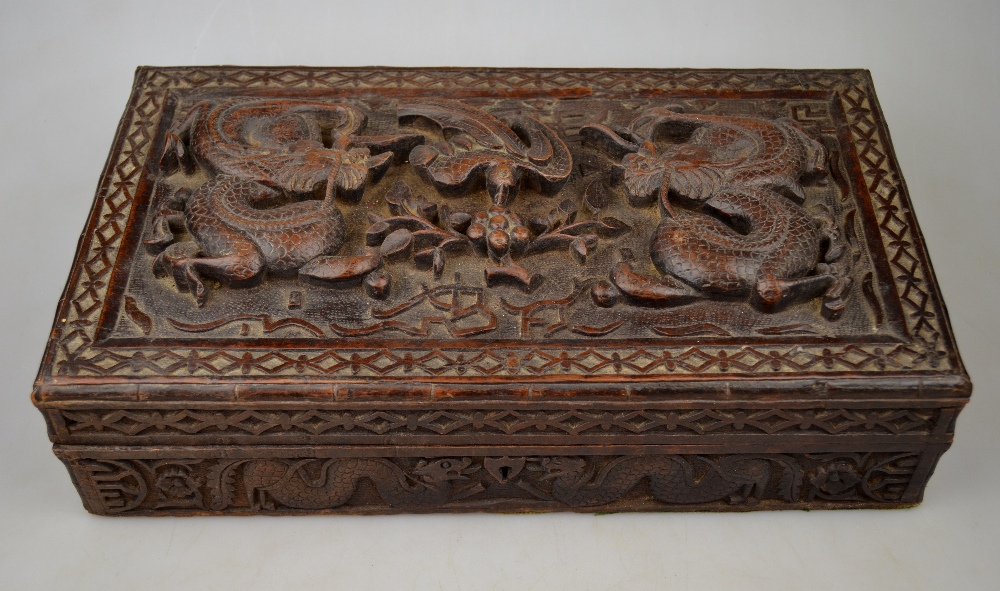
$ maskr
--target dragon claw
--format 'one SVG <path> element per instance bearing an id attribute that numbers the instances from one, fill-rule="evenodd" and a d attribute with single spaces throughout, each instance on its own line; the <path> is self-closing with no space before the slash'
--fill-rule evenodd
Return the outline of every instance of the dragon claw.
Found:
<path id="1" fill-rule="evenodd" d="M 174 235 L 169 226 L 169 222 L 164 218 L 160 217 L 154 222 L 150 238 L 143 240 L 144 244 L 151 249 L 155 250 L 162 250 L 174 241 Z"/>
<path id="2" fill-rule="evenodd" d="M 188 261 L 185 265 L 185 274 L 187 281 L 188 287 L 195 297 L 198 307 L 204 307 L 206 300 L 208 291 L 206 287 L 191 264 Z"/>
<path id="3" fill-rule="evenodd" d="M 823 313 L 829 319 L 836 319 L 842 314 L 846 306 L 846 296 L 853 282 L 850 277 L 837 277 L 831 286 L 824 292 L 823 307 Z"/>
<path id="4" fill-rule="evenodd" d="M 190 291 L 195 297 L 200 308 L 204 305 L 207 297 L 208 290 L 194 266 L 199 250 L 196 244 L 190 242 L 174 243 L 155 257 L 153 264 L 154 277 L 162 278 L 171 273 L 178 289 L 182 291 Z"/>

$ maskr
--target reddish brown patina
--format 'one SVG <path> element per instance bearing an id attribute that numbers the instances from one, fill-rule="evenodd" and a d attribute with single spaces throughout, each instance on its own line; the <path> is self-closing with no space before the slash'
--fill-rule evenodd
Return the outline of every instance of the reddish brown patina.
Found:
<path id="1" fill-rule="evenodd" d="M 140 68 L 32 395 L 90 512 L 125 515 L 302 512 L 725 510 L 910 506 L 918 502 L 971 391 L 866 71 L 329 69 L 327 68 Z"/>

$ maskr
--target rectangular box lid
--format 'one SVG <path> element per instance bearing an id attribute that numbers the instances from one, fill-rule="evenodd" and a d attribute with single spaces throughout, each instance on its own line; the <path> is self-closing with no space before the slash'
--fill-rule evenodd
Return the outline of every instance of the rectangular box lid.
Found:
<path id="1" fill-rule="evenodd" d="M 682 396 L 857 395 L 966 398 L 971 390 L 866 70 L 552 70 L 347 68 L 142 67 L 118 130 L 59 310 L 36 385 L 37 404 L 63 399 L 170 399 L 450 397 Z"/>

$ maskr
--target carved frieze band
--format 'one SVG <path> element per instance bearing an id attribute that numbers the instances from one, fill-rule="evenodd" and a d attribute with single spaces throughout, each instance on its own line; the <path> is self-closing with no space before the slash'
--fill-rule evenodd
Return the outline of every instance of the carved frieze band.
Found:
<path id="1" fill-rule="evenodd" d="M 917 452 L 896 453 L 848 453 L 689 455 L 440 457 L 417 459 L 395 459 L 374 457 L 322 458 L 182 459 L 93 459 L 69 460 L 92 511 L 107 514 L 192 512 L 246 513 L 314 511 L 476 510 L 477 506 L 530 510 L 577 508 L 592 510 L 620 510 L 639 505 L 645 510 L 681 508 L 732 509 L 895 505 L 917 502 L 907 492 L 922 457 Z"/>
<path id="2" fill-rule="evenodd" d="M 177 436 L 242 435 L 260 437 L 371 435 L 401 434 L 455 436 L 496 435 L 514 436 L 561 435 L 664 435 L 775 434 L 908 434 L 929 435 L 934 428 L 940 411 L 932 409 L 702 409 L 605 411 L 569 410 L 451 409 L 374 411 L 352 410 L 243 410 L 143 409 L 96 410 L 57 410 L 70 436 L 94 435 L 140 437 Z"/>
<path id="3" fill-rule="evenodd" d="M 786 347 L 776 345 L 765 347 L 746 346 L 618 348 L 610 351 L 598 347 L 528 348 L 435 350 L 416 353 L 385 349 L 310 350 L 284 351 L 273 350 L 159 349 L 96 349 L 62 362 L 57 371 L 61 375 L 135 375 L 154 374 L 186 376 L 260 375 L 303 375 L 393 377 L 407 378 L 414 376 L 573 375 L 615 376 L 630 375 L 811 373 L 852 371 L 867 372 L 902 372 L 916 368 L 942 369 L 949 366 L 943 353 L 904 345 L 870 346 L 851 345 L 818 347 L 805 345 Z"/>
<path id="4" fill-rule="evenodd" d="M 927 267 L 900 179 L 889 159 L 885 137 L 869 99 L 868 81 L 860 74 L 819 72 L 684 72 L 516 71 L 500 73 L 489 71 L 416 70 L 411 71 L 349 70 L 197 69 L 146 70 L 131 106 L 131 117 L 123 121 L 115 153 L 106 170 L 89 239 L 84 242 L 52 346 L 55 371 L 63 375 L 161 375 L 204 376 L 231 375 L 293 376 L 297 375 L 407 377 L 414 375 L 454 375 L 487 376 L 502 374 L 632 375 L 740 373 L 904 372 L 909 371 L 947 372 L 954 369 L 943 338 L 941 305 L 928 283 Z M 496 351 L 477 349 L 402 352 L 376 349 L 332 350 L 316 349 L 297 351 L 182 348 L 94 347 L 97 326 L 139 183 L 152 150 L 152 139 L 170 91 L 211 87 L 246 88 L 490 88 L 503 90 L 588 88 L 595 92 L 623 92 L 647 89 L 670 91 L 696 90 L 709 92 L 775 89 L 833 91 L 843 104 L 857 156 L 877 217 L 882 239 L 912 341 L 907 344 L 796 345 L 691 347 L 666 345 L 655 349 L 553 346 Z M 351 146 L 379 146 L 377 138 L 358 138 L 344 141 L 344 158 L 354 158 L 368 171 L 383 165 L 386 159 L 368 156 L 368 149 Z M 336 181 L 344 191 L 355 186 L 351 176 Z M 502 181 L 493 195 L 498 204 L 505 200 Z M 652 162 L 655 156 L 637 147 L 638 155 Z M 402 146 L 409 140 L 399 136 L 391 140 Z M 500 259 L 499 241 L 490 255 Z M 243 189 L 220 185 L 220 191 Z M 829 292 L 827 297 L 836 305 L 835 293 Z"/>

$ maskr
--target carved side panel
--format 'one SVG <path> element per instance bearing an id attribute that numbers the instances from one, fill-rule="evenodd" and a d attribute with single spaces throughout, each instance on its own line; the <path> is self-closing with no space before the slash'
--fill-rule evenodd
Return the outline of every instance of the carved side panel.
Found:
<path id="1" fill-rule="evenodd" d="M 98 514 L 283 513 L 323 512 L 370 513 L 405 511 L 539 511 L 562 510 L 603 511 L 708 509 L 719 510 L 886 507 L 905 506 L 919 502 L 923 484 L 939 452 L 926 451 L 861 453 L 755 454 L 703 455 L 699 454 L 579 455 L 442 456 L 419 458 L 339 457 L 296 456 L 294 451 L 259 458 L 246 449 L 236 457 L 188 459 L 119 459 L 66 457 L 66 462 L 80 483 L 87 508 Z"/>

